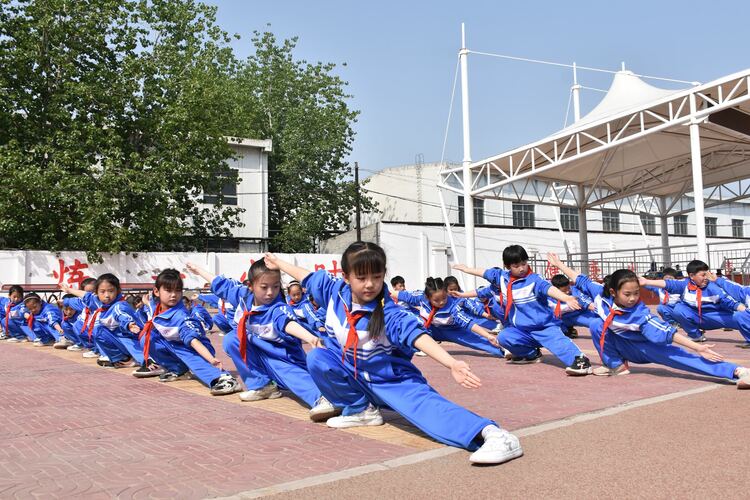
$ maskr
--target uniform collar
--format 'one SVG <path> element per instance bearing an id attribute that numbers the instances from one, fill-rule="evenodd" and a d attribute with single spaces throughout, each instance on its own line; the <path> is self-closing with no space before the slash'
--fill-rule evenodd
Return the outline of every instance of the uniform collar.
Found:
<path id="1" fill-rule="evenodd" d="M 352 298 L 351 287 L 348 285 L 343 286 L 338 293 L 339 298 L 351 312 L 359 311 L 363 311 L 371 313 L 374 311 L 380 301 L 379 299 L 374 300 L 364 304 L 352 304 Z M 387 285 L 384 282 L 383 287 L 383 295 L 384 297 L 383 302 L 384 308 L 394 304 L 391 298 Z"/>
<path id="2" fill-rule="evenodd" d="M 257 312 L 259 313 L 268 311 L 272 307 L 280 303 L 282 304 L 286 304 L 282 298 L 280 293 L 270 304 L 253 305 L 254 300 L 254 296 L 252 293 L 248 293 L 248 294 L 245 298 L 245 302 L 246 310 L 252 312 Z"/>

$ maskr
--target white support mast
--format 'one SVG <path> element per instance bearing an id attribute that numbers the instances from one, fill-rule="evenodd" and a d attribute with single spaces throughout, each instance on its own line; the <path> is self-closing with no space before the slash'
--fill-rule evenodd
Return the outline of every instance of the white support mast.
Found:
<path id="1" fill-rule="evenodd" d="M 461 71 L 463 145 L 462 179 L 463 183 L 465 240 L 466 244 L 466 255 L 465 264 L 469 267 L 475 267 L 475 238 L 474 215 L 474 205 L 471 193 L 472 186 L 471 155 L 469 108 L 468 73 L 468 51 L 465 39 L 465 26 L 463 22 L 461 26 L 462 46 L 459 55 Z M 469 276 L 467 280 L 467 289 L 476 289 L 476 280 L 474 276 Z"/>

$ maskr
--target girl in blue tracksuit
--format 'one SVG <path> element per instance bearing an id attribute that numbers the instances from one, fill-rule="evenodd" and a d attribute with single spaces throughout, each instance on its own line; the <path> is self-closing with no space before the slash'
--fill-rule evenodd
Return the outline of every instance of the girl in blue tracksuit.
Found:
<path id="1" fill-rule="evenodd" d="M 484 300 L 477 297 L 473 297 L 460 301 L 461 307 L 476 317 L 477 324 L 490 331 L 497 331 L 499 323 L 491 315 L 489 308 L 489 300 Z M 459 298 L 463 291 L 460 286 L 458 279 L 454 276 L 447 276 L 443 281 L 447 292 L 451 296 Z"/>
<path id="2" fill-rule="evenodd" d="M 212 329 L 214 325 L 212 316 L 203 305 L 196 303 L 188 297 L 183 295 L 182 300 L 183 304 L 188 312 L 190 318 L 199 322 L 206 333 Z"/>
<path id="3" fill-rule="evenodd" d="M 212 322 L 224 335 L 236 329 L 237 327 L 233 320 L 235 312 L 234 306 L 221 298 L 212 293 L 207 294 L 201 294 L 197 296 L 198 300 L 199 300 L 219 310 L 215 315 L 212 316 Z M 235 284 L 239 284 L 238 280 Z"/>
<path id="4" fill-rule="evenodd" d="M 659 302 L 657 308 L 657 312 L 664 321 L 671 324 L 676 324 L 673 314 L 674 307 L 680 302 L 681 298 L 679 294 L 671 294 L 663 288 L 648 286 L 644 286 L 644 288 L 657 295 Z M 677 279 L 677 271 L 671 268 L 665 268 L 662 272 L 663 280 L 670 280 Z"/>
<path id="5" fill-rule="evenodd" d="M 187 310 L 183 301 L 183 282 L 179 272 L 174 269 L 165 269 L 157 277 L 152 298 L 148 307 L 149 315 L 142 329 L 136 324 L 131 325 L 131 332 L 139 334 L 144 353 L 144 359 L 152 359 L 159 365 L 160 381 L 167 382 L 175 380 L 181 375 L 189 371 L 200 381 L 209 388 L 212 395 L 222 395 L 234 393 L 240 387 L 235 378 L 223 369 L 221 362 L 215 358 L 215 351 L 205 334 L 200 319 Z M 143 367 L 132 374 L 137 377 L 149 376 L 156 371 Z"/>
<path id="6" fill-rule="evenodd" d="M 308 366 L 311 374 L 325 396 L 335 405 L 343 408 L 343 415 L 328 420 L 327 425 L 335 428 L 380 425 L 384 422 L 377 407 L 390 407 L 417 427 L 440 442 L 477 451 L 470 458 L 476 463 L 500 463 L 522 455 L 518 439 L 489 420 L 479 416 L 443 398 L 427 382 L 410 360 L 417 348 L 450 369 L 454 379 L 464 387 L 477 388 L 482 383 L 465 362 L 456 360 L 434 341 L 415 317 L 405 311 L 392 300 L 383 280 L 386 272 L 386 257 L 382 249 L 373 243 L 357 242 L 348 247 L 341 260 L 344 279 L 334 279 L 324 270 L 312 272 L 267 254 L 265 259 L 269 267 L 279 268 L 301 282 L 319 305 L 327 311 L 325 347 L 313 349 L 308 355 Z"/>
<path id="7" fill-rule="evenodd" d="M 592 339 L 601 356 L 604 365 L 593 372 L 597 375 L 617 375 L 629 373 L 628 362 L 639 364 L 655 363 L 690 372 L 738 381 L 738 388 L 750 389 L 750 369 L 722 361 L 722 356 L 711 350 L 713 346 L 694 342 L 663 321 L 651 315 L 650 310 L 640 299 L 639 278 L 631 271 L 623 269 L 612 273 L 604 286 L 595 282 L 564 265 L 555 254 L 549 254 L 549 264 L 556 266 L 593 299 L 599 320 L 591 324 Z M 683 348 L 689 349 L 699 354 L 690 352 Z"/>
<path id="8" fill-rule="evenodd" d="M 243 401 L 253 401 L 280 397 L 279 388 L 287 389 L 311 407 L 310 416 L 314 421 L 332 416 L 338 412 L 322 395 L 307 370 L 305 353 L 300 342 L 302 340 L 313 346 L 319 345 L 320 340 L 296 322 L 296 317 L 281 296 L 281 277 L 279 271 L 268 269 L 262 259 L 253 263 L 248 273 L 249 283 L 246 287 L 222 276 L 214 276 L 192 263 L 187 263 L 187 269 L 211 282 L 212 292 L 234 306 L 237 329 L 224 337 L 223 348 L 233 361 L 247 389 L 239 395 Z"/>
<path id="9" fill-rule="evenodd" d="M 93 311 L 78 297 L 72 294 L 66 294 L 63 298 L 62 303 L 63 309 L 68 308 L 77 313 L 76 318 L 70 329 L 71 333 L 70 339 L 77 343 L 73 346 L 68 347 L 68 350 L 77 351 L 79 350 L 84 351 L 83 356 L 89 358 L 99 358 L 99 353 L 93 341 L 93 329 L 87 331 L 87 323 L 91 316 Z M 87 278 L 80 282 L 80 289 L 86 292 L 93 292 L 96 280 L 93 278 Z"/>
<path id="10" fill-rule="evenodd" d="M 430 277 L 426 280 L 424 292 L 412 292 L 402 291 L 397 294 L 395 298 L 398 302 L 404 302 L 414 307 L 419 307 L 422 323 L 435 341 L 447 341 L 486 352 L 498 357 L 504 357 L 505 353 L 491 333 L 477 323 L 477 317 L 470 315 L 461 307 L 462 300 L 448 295 L 443 279 Z"/>
<path id="11" fill-rule="evenodd" d="M 528 256 L 524 248 L 518 245 L 511 245 L 503 250 L 503 263 L 507 269 L 491 268 L 484 270 L 468 267 L 460 264 L 454 265 L 454 269 L 485 278 L 500 291 L 499 301 L 503 310 L 502 319 L 506 326 L 498 336 L 499 343 L 513 354 L 512 363 L 522 364 L 538 362 L 541 357 L 540 347 L 545 347 L 566 365 L 566 374 L 580 376 L 591 374 L 590 361 L 571 339 L 565 336 L 560 327 L 560 323 L 553 315 L 548 303 L 549 297 L 558 300 L 576 310 L 580 309 L 580 305 L 575 297 L 565 294 L 531 271 L 528 265 Z"/>
<path id="12" fill-rule="evenodd" d="M 298 323 L 306 328 L 315 335 L 319 336 L 323 324 L 316 315 L 313 306 L 304 294 L 301 284 L 295 281 L 290 284 L 287 289 L 288 294 L 287 299 L 287 303 L 290 307 L 295 315 Z"/>
<path id="13" fill-rule="evenodd" d="M 25 309 L 23 302 L 24 291 L 22 287 L 18 285 L 14 285 L 10 287 L 8 297 L 0 297 L 0 319 L 5 337 L 8 342 L 23 342 L 27 340 L 27 337 L 21 328 L 23 321 L 23 316 Z"/>
<path id="14" fill-rule="evenodd" d="M 23 314 L 27 323 L 23 328 L 27 331 L 27 335 L 34 338 L 35 345 L 48 346 L 59 340 L 64 333 L 62 326 L 62 316 L 59 308 L 42 300 L 37 294 L 32 292 L 26 295 L 24 299 L 24 304 L 27 311 Z"/>
<path id="15" fill-rule="evenodd" d="M 83 340 L 75 326 L 78 321 L 81 312 L 65 304 L 73 299 L 80 300 L 72 294 L 66 294 L 58 304 L 62 306 L 62 312 L 63 316 L 61 325 L 64 332 L 64 337 L 70 341 L 72 345 L 67 346 L 67 349 L 74 351 L 83 350 Z"/>
<path id="16" fill-rule="evenodd" d="M 574 329 L 575 326 L 590 328 L 591 321 L 598 318 L 593 311 L 594 307 L 592 301 L 574 285 L 571 284 L 568 278 L 565 275 L 559 274 L 552 277 L 550 281 L 552 285 L 568 295 L 575 297 L 581 307 L 579 310 L 572 309 L 568 304 L 556 299 L 549 298 L 548 303 L 549 307 L 553 310 L 554 317 L 561 321 L 563 330 L 565 333 L 573 338 L 572 332 L 577 334 Z"/>
<path id="17" fill-rule="evenodd" d="M 699 341 L 704 341 L 705 337 L 700 330 L 706 330 L 724 328 L 738 329 L 747 342 L 750 342 L 750 323 L 745 305 L 737 301 L 728 294 L 718 285 L 709 280 L 709 272 L 707 264 L 697 259 L 688 263 L 686 269 L 688 273 L 689 280 L 643 280 L 643 284 L 665 289 L 670 294 L 680 296 L 681 300 L 673 309 L 673 316 L 690 338 Z"/>
<path id="18" fill-rule="evenodd" d="M 130 325 L 134 323 L 142 327 L 142 322 L 137 318 L 135 309 L 124 299 L 121 291 L 119 279 L 112 274 L 107 273 L 98 277 L 95 283 L 93 292 L 86 292 L 82 290 L 75 290 L 64 284 L 60 285 L 63 292 L 72 294 L 81 298 L 83 302 L 91 311 L 90 316 L 87 320 L 85 334 L 91 336 L 99 352 L 103 355 L 98 358 L 98 365 L 119 368 L 131 367 L 144 364 L 142 348 L 136 335 L 130 329 Z"/>
<path id="19" fill-rule="evenodd" d="M 709 279 L 725 291 L 725 292 L 739 303 L 744 305 L 745 309 L 744 313 L 735 314 L 735 319 L 740 327 L 740 331 L 745 331 L 750 330 L 750 287 L 740 285 L 723 277 L 716 277 L 713 273 L 709 273 Z M 750 348 L 750 340 L 744 344 L 737 346 L 743 348 Z"/>

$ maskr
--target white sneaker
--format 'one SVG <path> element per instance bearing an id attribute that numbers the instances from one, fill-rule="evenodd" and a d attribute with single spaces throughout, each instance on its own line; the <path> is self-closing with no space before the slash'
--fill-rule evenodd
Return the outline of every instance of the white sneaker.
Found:
<path id="1" fill-rule="evenodd" d="M 423 352 L 419 350 L 417 350 L 414 355 L 417 356 L 422 357 L 426 357 L 427 355 Z"/>
<path id="2" fill-rule="evenodd" d="M 242 401 L 256 401 L 268 399 L 274 399 L 282 397 L 282 393 L 280 392 L 276 383 L 272 381 L 265 386 L 259 389 L 240 392 L 239 397 Z"/>
<path id="3" fill-rule="evenodd" d="M 516 436 L 503 429 L 499 429 L 489 433 L 485 439 L 484 444 L 469 457 L 470 463 L 485 464 L 498 464 L 503 463 L 523 455 L 523 451 Z"/>
<path id="4" fill-rule="evenodd" d="M 376 426 L 383 425 L 384 422 L 379 409 L 370 404 L 365 410 L 357 414 L 344 416 L 345 415 L 330 418 L 326 422 L 327 426 L 334 428 L 345 428 L 363 426 Z"/>
<path id="5" fill-rule="evenodd" d="M 66 349 L 74 344 L 72 342 L 65 337 L 61 337 L 58 341 L 53 344 L 54 349 Z"/>
<path id="6" fill-rule="evenodd" d="M 313 408 L 309 412 L 310 419 L 315 422 L 322 422 L 341 414 L 341 409 L 335 408 L 325 397 L 321 396 L 318 400 Z"/>
<path id="7" fill-rule="evenodd" d="M 79 345 L 75 344 L 67 347 L 66 350 L 71 351 L 82 351 L 83 349 L 83 347 Z"/>
<path id="8" fill-rule="evenodd" d="M 11 343 L 18 343 L 22 342 L 22 340 L 18 338 L 14 337 L 10 337 L 6 339 L 6 342 Z"/>
<path id="9" fill-rule="evenodd" d="M 90 350 L 85 352 L 82 355 L 83 358 L 98 358 L 99 356 L 100 355 L 95 352 Z"/>
<path id="10" fill-rule="evenodd" d="M 739 368 L 738 378 L 737 383 L 737 388 L 741 390 L 750 389 L 750 369 L 746 368 Z"/>

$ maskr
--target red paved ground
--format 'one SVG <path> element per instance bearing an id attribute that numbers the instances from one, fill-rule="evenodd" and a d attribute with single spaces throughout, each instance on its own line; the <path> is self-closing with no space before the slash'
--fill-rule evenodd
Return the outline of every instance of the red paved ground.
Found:
<path id="1" fill-rule="evenodd" d="M 195 498 L 225 495 L 407 455 L 420 450 L 342 432 L 254 407 L 250 404 L 240 405 L 225 399 L 188 393 L 166 385 L 139 380 L 106 369 L 62 359 L 44 348 L 35 349 L 0 342 L 0 417 L 4 423 L 0 428 L 0 498 L 56 497 Z M 464 390 L 451 381 L 448 371 L 421 357 L 414 360 L 440 392 L 478 413 L 496 419 L 507 428 L 516 429 L 626 402 L 716 383 L 708 378 L 681 374 L 656 366 L 633 367 L 634 374 L 622 378 L 566 377 L 560 364 L 547 354 L 544 364 L 516 366 L 445 343 L 450 352 L 469 362 L 486 384 L 478 391 Z M 718 340 L 717 349 L 728 357 L 750 364 L 750 352 L 735 347 L 741 337 L 735 332 L 709 332 L 710 338 Z M 555 451 L 527 445 L 527 457 L 517 464 L 530 464 Z M 466 452 L 446 458 L 461 464 L 458 479 L 470 479 Z M 585 462 L 591 449 L 583 440 L 577 460 Z M 578 342 L 595 359 L 589 338 L 583 336 Z M 503 469 L 477 469 L 489 477 L 509 470 Z M 736 395 L 733 387 L 720 389 Z"/>

